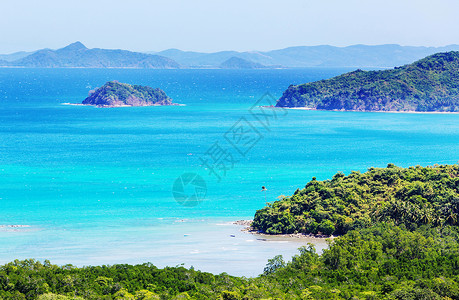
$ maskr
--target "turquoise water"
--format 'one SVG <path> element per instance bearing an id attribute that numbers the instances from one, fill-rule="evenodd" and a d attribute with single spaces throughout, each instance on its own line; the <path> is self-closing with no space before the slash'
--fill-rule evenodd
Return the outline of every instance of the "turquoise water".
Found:
<path id="1" fill-rule="evenodd" d="M 383 167 L 391 162 L 401 166 L 457 163 L 459 155 L 459 114 L 406 114 L 304 111 L 297 110 L 279 111 L 266 128 L 249 110 L 267 91 L 277 99 L 289 85 L 332 77 L 349 69 L 239 70 L 139 70 L 57 69 L 0 69 L 0 225 L 20 224 L 31 226 L 22 228 L 0 227 L 0 264 L 18 258 L 49 259 L 56 263 L 90 264 L 151 262 L 159 266 L 184 264 L 208 271 L 251 276 L 261 273 L 267 259 L 277 254 L 292 255 L 303 241 L 262 241 L 228 224 L 233 220 L 252 218 L 255 211 L 281 195 L 288 195 L 315 176 L 319 179 L 327 179 L 337 172 L 364 171 L 370 167 Z M 92 107 L 61 105 L 66 102 L 79 103 L 85 98 L 89 90 L 115 79 L 124 82 L 161 87 L 176 102 L 187 106 L 119 108 L 100 109 Z M 176 178 L 185 172 L 197 173 L 205 180 L 207 187 L 206 199 L 194 207 L 181 206 L 172 195 L 172 186 Z M 245 155 L 241 155 L 224 137 L 231 137 L 231 129 L 242 117 L 254 127 L 253 141 L 244 146 Z M 216 144 L 233 158 L 225 164 L 227 174 L 220 172 L 220 180 L 203 168 L 201 160 Z M 267 186 L 267 193 L 261 193 L 261 186 Z M 318 242 L 319 250 L 326 246 Z"/>

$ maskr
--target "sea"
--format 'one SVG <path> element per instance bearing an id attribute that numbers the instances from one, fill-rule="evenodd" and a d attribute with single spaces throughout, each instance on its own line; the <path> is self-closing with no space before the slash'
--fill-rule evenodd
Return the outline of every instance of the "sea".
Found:
<path id="1" fill-rule="evenodd" d="M 459 158 L 459 114 L 346 112 L 275 109 L 271 107 L 289 85 L 330 78 L 353 69 L 347 68 L 331 68 L 236 70 L 50 69 L 0 68 L 0 265 L 18 259 L 32 258 L 60 265 L 71 264 L 78 266 L 128 263 L 135 264 L 150 262 L 159 267 L 181 265 L 209 272 L 251 277 L 262 273 L 268 259 L 280 254 L 288 261 L 307 243 L 313 243 L 319 253 L 329 245 L 322 239 L 267 237 L 244 232 L 234 221 L 252 219 L 257 210 L 302 188 L 315 176 L 319 181 L 329 179 L 337 172 L 365 171 L 371 167 L 384 167 L 390 162 L 402 167 L 457 163 Z M 161 88 L 180 106 L 102 108 L 68 105 L 64 103 L 81 103 L 90 91 L 112 80 Z"/>

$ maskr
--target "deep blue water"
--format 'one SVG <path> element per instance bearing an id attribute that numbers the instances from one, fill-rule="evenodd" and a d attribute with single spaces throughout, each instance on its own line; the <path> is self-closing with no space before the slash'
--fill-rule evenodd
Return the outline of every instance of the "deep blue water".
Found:
<path id="1" fill-rule="evenodd" d="M 160 266 L 184 263 L 208 271 L 248 275 L 259 274 L 268 258 L 280 253 L 290 256 L 298 245 L 293 242 L 262 242 L 225 223 L 234 220 L 251 218 L 256 210 L 281 195 L 287 195 L 302 187 L 314 176 L 320 179 L 327 179 L 337 172 L 364 171 L 370 167 L 383 167 L 392 162 L 401 166 L 457 163 L 459 151 L 459 114 L 420 114 L 303 111 L 297 110 L 279 111 L 266 127 L 258 120 L 267 121 L 259 114 L 253 115 L 248 111 L 267 92 L 277 99 L 289 85 L 327 78 L 349 71 L 345 69 L 241 70 L 11 69 L 0 69 L 0 225 L 22 224 L 30 227 L 13 230 L 9 227 L 0 227 L 0 263 L 25 257 L 47 258 L 57 263 L 93 264 L 150 261 Z M 160 87 L 176 102 L 187 106 L 119 108 L 101 108 L 61 105 L 81 102 L 90 90 L 110 80 Z M 199 173 L 207 184 L 207 197 L 197 207 L 185 207 L 175 201 L 171 191 L 174 180 L 184 172 Z M 225 137 L 234 137 L 232 129 L 234 124 L 245 124 L 245 129 L 253 129 L 245 144 L 235 145 L 246 154 L 242 156 Z M 200 158 L 210 159 L 210 152 L 215 156 L 222 153 L 227 155 L 218 172 L 220 179 L 202 167 Z M 261 186 L 267 186 L 266 195 L 261 190 Z M 236 123 L 242 118 L 249 123 Z M 232 260 L 232 266 L 222 263 Z"/>

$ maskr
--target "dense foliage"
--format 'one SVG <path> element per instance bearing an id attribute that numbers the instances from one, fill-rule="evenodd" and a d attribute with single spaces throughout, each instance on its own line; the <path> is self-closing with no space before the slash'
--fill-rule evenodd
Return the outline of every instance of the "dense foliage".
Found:
<path id="1" fill-rule="evenodd" d="M 459 204 L 459 165 L 439 165 L 431 167 L 418 167 L 402 168 L 390 164 L 385 168 L 371 168 L 366 173 L 354 172 L 346 176 L 342 173 L 335 174 L 331 180 L 318 181 L 314 178 L 302 190 L 298 190 L 291 196 L 275 202 L 256 212 L 252 226 L 259 230 L 270 234 L 289 233 L 299 232 L 316 234 L 320 232 L 327 235 L 334 234 L 343 234 L 350 230 L 368 227 L 374 223 L 382 221 L 390 221 L 396 224 L 403 224 L 408 228 L 412 229 L 425 224 L 439 225 L 448 224 L 454 225 L 458 222 Z"/>
<path id="2" fill-rule="evenodd" d="M 329 249 L 318 255 L 312 245 L 300 248 L 300 254 L 294 257 L 291 262 L 285 263 L 280 255 L 270 260 L 263 274 L 255 278 L 239 278 L 224 274 L 214 275 L 180 267 L 158 269 L 151 264 L 135 265 L 121 265 L 77 268 L 70 265 L 58 267 L 47 262 L 43 264 L 33 260 L 15 261 L 0 267 L 0 299 L 141 299 L 459 299 L 459 259 L 458 234 L 456 228 L 451 226 L 431 228 L 425 226 L 411 232 L 402 227 L 386 224 L 358 231 L 351 231 L 347 234 L 332 241 Z"/>
<path id="3" fill-rule="evenodd" d="M 457 229 L 450 226 L 431 228 L 424 226 L 414 231 L 408 231 L 402 226 L 398 227 L 390 224 L 382 224 L 377 226 L 358 231 L 351 231 L 347 234 L 338 238 L 334 239 L 329 249 L 325 250 L 321 256 L 317 255 L 313 247 L 304 248 L 300 249 L 300 254 L 284 267 L 277 268 L 275 272 L 267 276 L 275 286 L 283 287 L 283 293 L 295 292 L 302 299 L 459 299 L 459 249 Z M 287 300 L 295 297 L 286 297 Z"/>
<path id="4" fill-rule="evenodd" d="M 300 85 L 291 85 L 277 102 L 277 107 L 304 107 L 316 109 L 332 110 L 383 111 L 459 111 L 459 52 L 447 52 L 432 55 L 411 64 L 390 70 L 376 71 L 366 71 L 358 70 L 329 79 Z"/>
<path id="5" fill-rule="evenodd" d="M 81 103 L 100 106 L 116 106 L 127 105 L 136 106 L 159 105 L 171 105 L 172 101 L 165 93 L 165 92 L 158 88 L 155 89 L 147 86 L 133 85 L 117 82 L 119 81 L 111 81 L 94 91 L 90 91 L 90 95 Z"/>

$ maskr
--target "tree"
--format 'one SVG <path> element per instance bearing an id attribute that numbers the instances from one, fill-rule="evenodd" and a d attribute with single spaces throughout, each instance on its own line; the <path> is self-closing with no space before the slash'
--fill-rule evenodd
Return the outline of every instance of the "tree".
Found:
<path id="1" fill-rule="evenodd" d="M 332 221 L 328 220 L 324 220 L 319 224 L 318 229 L 319 231 L 326 235 L 330 235 L 335 231 L 335 227 Z"/>
<path id="2" fill-rule="evenodd" d="M 264 269 L 264 274 L 267 275 L 271 274 L 282 268 L 284 268 L 286 265 L 283 259 L 283 257 L 282 255 L 278 255 L 273 258 L 268 260 L 268 262 L 265 268 Z"/>

